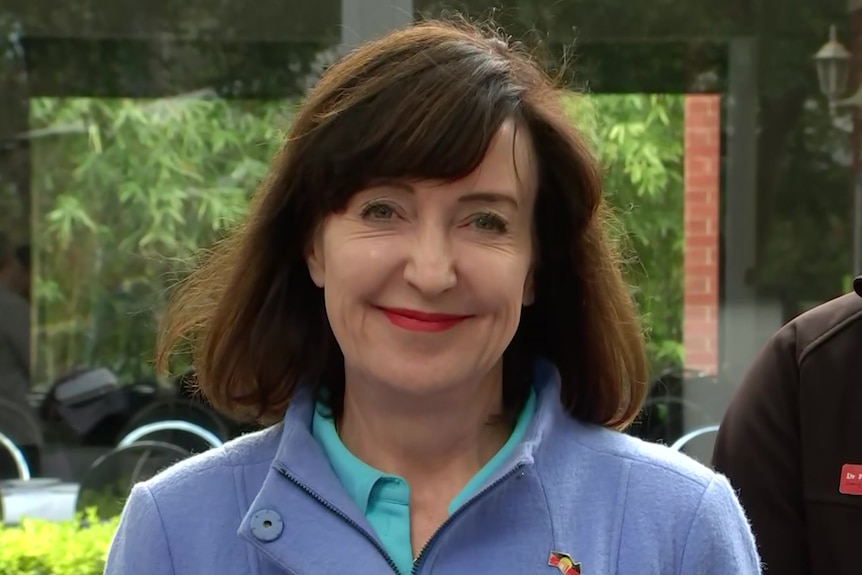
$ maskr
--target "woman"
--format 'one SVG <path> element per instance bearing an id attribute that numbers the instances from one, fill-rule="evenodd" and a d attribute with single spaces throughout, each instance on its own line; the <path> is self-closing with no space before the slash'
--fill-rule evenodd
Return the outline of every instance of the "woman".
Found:
<path id="1" fill-rule="evenodd" d="M 618 432 L 636 416 L 645 393 L 645 359 L 640 326 L 607 234 L 598 164 L 561 110 L 560 94 L 532 60 L 499 38 L 468 27 L 429 22 L 389 35 L 351 52 L 326 72 L 299 112 L 245 223 L 184 285 L 168 311 L 160 345 L 162 366 L 178 342 L 192 341 L 201 390 L 217 408 L 236 417 L 252 418 L 272 426 L 182 463 L 133 489 L 108 558 L 107 573 L 129 575 L 239 573 L 300 575 L 345 572 L 372 574 L 554 573 L 758 573 L 758 560 L 748 524 L 726 480 L 692 461 Z"/>

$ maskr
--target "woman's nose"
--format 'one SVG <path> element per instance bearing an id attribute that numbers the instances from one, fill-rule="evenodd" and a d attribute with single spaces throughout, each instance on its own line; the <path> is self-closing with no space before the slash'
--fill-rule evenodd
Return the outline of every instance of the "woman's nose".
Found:
<path id="1" fill-rule="evenodd" d="M 454 287 L 457 282 L 457 277 L 449 238 L 447 232 L 440 230 L 434 230 L 424 232 L 415 236 L 409 259 L 405 268 L 404 275 L 406 281 L 425 295 L 432 296 L 442 293 Z"/>

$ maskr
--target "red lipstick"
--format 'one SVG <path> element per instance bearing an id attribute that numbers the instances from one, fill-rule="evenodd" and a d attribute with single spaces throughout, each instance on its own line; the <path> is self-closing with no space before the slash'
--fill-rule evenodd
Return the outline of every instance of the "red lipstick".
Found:
<path id="1" fill-rule="evenodd" d="M 414 310 L 398 308 L 380 308 L 392 324 L 398 327 L 412 331 L 433 332 L 441 332 L 452 328 L 471 316 L 445 314 L 429 313 Z"/>

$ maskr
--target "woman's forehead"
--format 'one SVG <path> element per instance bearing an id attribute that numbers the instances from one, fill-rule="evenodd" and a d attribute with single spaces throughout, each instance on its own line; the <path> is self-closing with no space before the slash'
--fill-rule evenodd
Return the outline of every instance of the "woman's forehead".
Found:
<path id="1" fill-rule="evenodd" d="M 438 188 L 444 188 L 457 191 L 489 195 L 507 195 L 516 200 L 523 200 L 533 195 L 537 186 L 538 174 L 532 142 L 526 129 L 520 127 L 513 121 L 505 121 L 492 138 L 482 159 L 471 172 L 457 178 L 416 177 L 410 174 L 392 179 L 384 179 L 374 184 L 398 186 L 410 191 L 421 189 L 432 190 Z"/>

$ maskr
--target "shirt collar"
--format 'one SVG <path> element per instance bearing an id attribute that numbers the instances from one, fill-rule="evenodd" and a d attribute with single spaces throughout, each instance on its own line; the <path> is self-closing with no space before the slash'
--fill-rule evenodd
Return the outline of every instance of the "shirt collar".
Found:
<path id="1" fill-rule="evenodd" d="M 384 477 L 395 478 L 370 466 L 352 454 L 342 442 L 336 428 L 334 420 L 328 415 L 326 407 L 321 404 L 316 404 L 312 420 L 312 435 L 320 446 L 333 469 L 353 501 L 357 503 L 362 513 L 366 515 L 371 493 L 376 483 Z"/>

